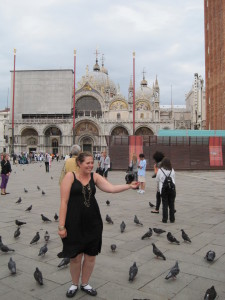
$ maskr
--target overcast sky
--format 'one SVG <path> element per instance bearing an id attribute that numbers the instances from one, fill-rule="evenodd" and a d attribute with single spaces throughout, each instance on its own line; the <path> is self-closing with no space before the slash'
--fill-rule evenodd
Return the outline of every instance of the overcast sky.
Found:
<path id="1" fill-rule="evenodd" d="M 151 87 L 157 74 L 160 88 L 160 104 L 171 104 L 171 84 L 172 86 L 172 96 L 174 104 L 185 104 L 185 95 L 190 89 L 193 83 L 195 73 L 204 76 L 204 0 L 83 0 L 0 0 L 0 109 L 5 108 L 10 99 L 10 72 L 13 68 L 13 49 L 17 48 L 16 65 L 16 70 L 51 69 L 73 69 L 73 49 L 77 48 L 77 66 L 76 77 L 78 81 L 84 73 L 87 64 L 90 71 L 95 63 L 95 51 L 97 46 L 99 52 L 105 56 L 105 67 L 109 70 L 109 75 L 116 85 L 120 85 L 121 93 L 127 98 L 129 82 L 132 74 L 132 52 L 136 51 L 136 91 L 138 88 L 145 69 L 145 77 Z"/>

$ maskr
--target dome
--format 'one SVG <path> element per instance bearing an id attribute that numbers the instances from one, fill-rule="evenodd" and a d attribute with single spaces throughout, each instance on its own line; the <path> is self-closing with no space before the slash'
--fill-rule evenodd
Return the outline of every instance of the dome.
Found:
<path id="1" fill-rule="evenodd" d="M 141 85 L 141 87 L 136 91 L 135 96 L 136 99 L 146 99 L 150 100 L 150 99 L 152 96 L 153 92 L 151 88 L 146 85 Z"/>
<path id="2" fill-rule="evenodd" d="M 90 72 L 88 75 L 90 83 L 99 90 L 102 91 L 102 87 L 105 91 L 106 90 L 110 89 L 110 91 L 114 96 L 117 92 L 116 86 L 114 83 L 111 79 L 109 79 L 108 75 L 105 73 L 101 71 L 92 71 L 94 72 Z"/>
<path id="3" fill-rule="evenodd" d="M 100 70 L 101 72 L 106 74 L 107 75 L 108 75 L 108 71 L 104 66 L 103 64 Z"/>

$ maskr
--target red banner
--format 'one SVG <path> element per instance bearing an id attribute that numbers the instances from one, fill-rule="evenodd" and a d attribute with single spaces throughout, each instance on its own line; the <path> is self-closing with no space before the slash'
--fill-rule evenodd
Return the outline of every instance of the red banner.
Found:
<path id="1" fill-rule="evenodd" d="M 138 159 L 139 155 L 139 154 L 143 153 L 143 137 L 141 136 L 129 136 L 129 164 L 132 159 L 132 156 L 135 154 L 137 157 Z"/>
<path id="2" fill-rule="evenodd" d="M 223 162 L 222 147 L 222 137 L 209 137 L 209 152 L 210 162 L 210 166 L 223 166 Z"/>

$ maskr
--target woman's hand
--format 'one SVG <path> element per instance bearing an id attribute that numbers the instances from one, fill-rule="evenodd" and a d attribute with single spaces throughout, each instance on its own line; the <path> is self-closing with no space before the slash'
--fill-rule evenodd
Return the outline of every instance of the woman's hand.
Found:
<path id="1" fill-rule="evenodd" d="M 67 230 L 65 229 L 63 230 L 58 230 L 58 235 L 62 238 L 68 237 L 67 236 Z"/>
<path id="2" fill-rule="evenodd" d="M 132 183 L 131 181 L 130 187 L 133 189 L 137 189 L 139 187 L 140 183 L 141 182 L 134 181 Z"/>

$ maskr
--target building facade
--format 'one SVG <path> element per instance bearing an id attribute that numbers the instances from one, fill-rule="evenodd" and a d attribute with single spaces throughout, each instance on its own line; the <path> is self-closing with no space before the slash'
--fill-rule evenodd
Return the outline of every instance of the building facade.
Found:
<path id="1" fill-rule="evenodd" d="M 205 19 L 204 23 L 205 31 L 205 74 L 206 96 L 206 129 L 219 130 L 225 130 L 225 1 L 221 0 L 204 0 L 204 13 Z"/>
<path id="2" fill-rule="evenodd" d="M 0 110 L 0 153 L 7 152 L 5 153 L 9 153 L 9 117 L 10 109 L 8 108 L 3 109 L 5 110 Z"/>
<path id="3" fill-rule="evenodd" d="M 34 151 L 56 153 L 63 155 L 68 154 L 73 141 L 73 70 L 30 70 L 26 71 L 16 71 L 15 76 L 14 153 Z M 90 71 L 87 65 L 85 73 L 79 81 L 76 87 L 75 100 L 75 143 L 80 144 L 83 151 L 99 152 L 106 148 L 106 136 L 115 135 L 133 135 L 133 87 L 131 81 L 128 87 L 128 94 L 127 98 L 121 94 L 119 87 L 111 79 L 103 63 L 100 67 L 97 59 L 92 71 Z M 135 93 L 135 135 L 156 135 L 159 129 L 191 129 L 190 112 L 184 107 L 160 105 L 160 89 L 157 77 L 150 87 L 144 76 Z M 13 71 L 11 77 L 11 95 L 13 95 Z M 12 121 L 12 115 L 10 115 L 10 125 Z"/>

